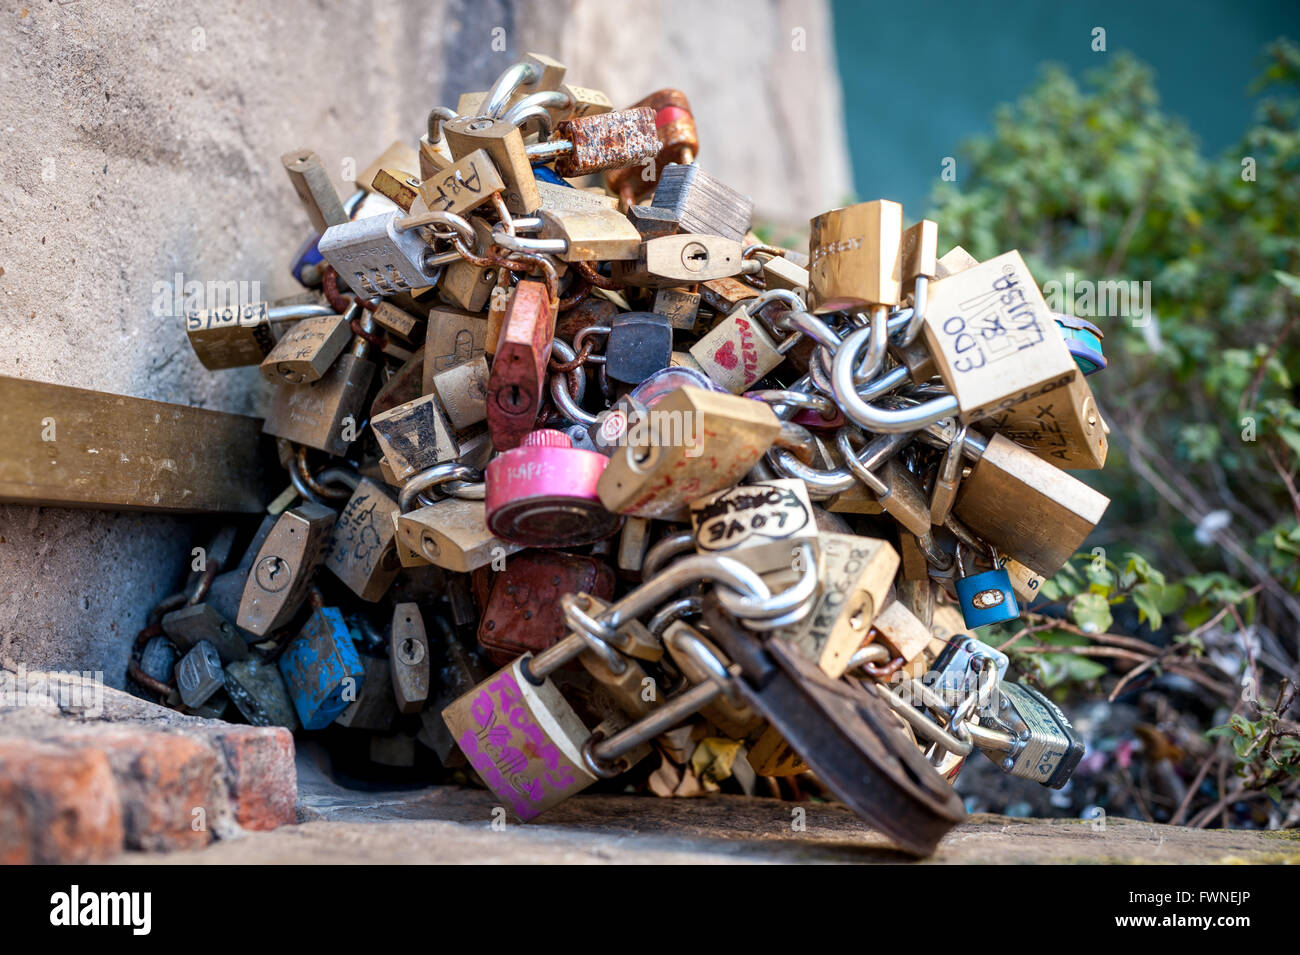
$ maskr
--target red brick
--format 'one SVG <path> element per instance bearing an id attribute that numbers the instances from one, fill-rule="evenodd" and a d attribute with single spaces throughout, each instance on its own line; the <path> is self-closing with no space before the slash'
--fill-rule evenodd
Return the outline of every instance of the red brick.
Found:
<path id="1" fill-rule="evenodd" d="M 227 765 L 226 777 L 237 822 L 246 829 L 268 830 L 296 822 L 297 785 L 293 738 L 289 730 L 281 727 L 250 727 L 233 725 L 213 733 L 212 739 L 224 755 Z"/>
<path id="2" fill-rule="evenodd" d="M 106 754 L 88 749 L 67 749 L 23 739 L 0 739 L 0 864 L 47 864 L 97 862 L 122 851 L 124 830 L 118 792 Z"/>

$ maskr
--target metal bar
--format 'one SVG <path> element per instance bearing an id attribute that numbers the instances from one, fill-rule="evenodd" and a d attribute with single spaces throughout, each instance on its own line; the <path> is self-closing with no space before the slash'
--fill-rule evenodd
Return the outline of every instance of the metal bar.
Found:
<path id="1" fill-rule="evenodd" d="M 266 502 L 261 421 L 257 418 L 29 380 L 0 376 L 0 503 L 186 513 L 260 513 Z"/>

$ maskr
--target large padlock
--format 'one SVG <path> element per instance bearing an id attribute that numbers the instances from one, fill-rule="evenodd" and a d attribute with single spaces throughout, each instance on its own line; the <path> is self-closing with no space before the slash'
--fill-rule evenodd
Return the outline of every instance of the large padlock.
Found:
<path id="1" fill-rule="evenodd" d="M 577 209 L 547 208 L 544 204 L 539 214 L 540 226 L 538 234 L 541 239 L 558 239 L 564 241 L 564 249 L 554 254 L 563 262 L 585 261 L 618 261 L 635 260 L 640 252 L 642 237 L 624 215 L 603 205 L 581 206 Z"/>
<path id="2" fill-rule="evenodd" d="M 338 273 L 339 277 L 354 293 L 367 299 L 379 296 L 389 296 L 432 285 L 438 278 L 437 269 L 428 263 L 433 251 L 419 234 L 419 230 L 408 226 L 402 220 L 406 217 L 399 209 L 388 213 L 361 218 L 330 227 L 317 243 L 321 255 Z"/>
<path id="3" fill-rule="evenodd" d="M 414 474 L 439 464 L 452 461 L 459 457 L 460 449 L 437 397 L 430 394 L 398 406 L 371 418 L 371 424 L 384 457 L 396 478 L 403 482 Z"/>
<path id="4" fill-rule="evenodd" d="M 682 231 L 699 235 L 719 236 L 741 242 L 749 230 L 753 212 L 753 200 L 705 172 L 694 162 L 687 164 L 671 164 L 664 167 L 658 178 L 651 206 L 670 210 L 677 216 Z"/>
<path id="5" fill-rule="evenodd" d="M 629 431 L 629 444 L 611 457 L 597 485 L 602 504 L 613 512 L 645 517 L 667 517 L 678 515 L 693 500 L 735 484 L 752 469 L 780 434 L 781 425 L 768 404 L 684 385 L 659 399 L 642 420 L 646 425 Z"/>
<path id="6" fill-rule="evenodd" d="M 1061 469 L 1101 469 L 1104 465 L 1108 450 L 1107 427 L 1100 415 L 1092 391 L 1081 372 L 1069 376 L 1066 383 L 1002 411 L 989 415 L 981 424 L 985 429 L 1001 434 Z"/>
<path id="7" fill-rule="evenodd" d="M 958 707 L 965 698 L 980 691 L 990 678 L 999 686 L 1008 671 L 1009 661 L 1007 655 L 967 634 L 952 636 L 933 664 L 937 676 L 932 687 L 950 707 Z"/>
<path id="8" fill-rule="evenodd" d="M 367 359 L 371 345 L 358 335 L 351 349 L 339 357 L 318 381 L 300 385 L 280 385 L 275 391 L 263 425 L 263 432 L 337 456 L 344 456 L 359 433 L 364 416 L 363 410 L 376 369 L 375 363 Z"/>
<path id="9" fill-rule="evenodd" d="M 336 516 L 330 508 L 311 502 L 305 502 L 282 514 L 259 549 L 250 570 L 239 607 L 237 625 L 258 636 L 264 636 L 288 622 L 306 597 L 314 571 L 323 559 Z"/>
<path id="10" fill-rule="evenodd" d="M 458 160 L 478 150 L 486 151 L 505 187 L 502 196 L 510 212 L 519 215 L 530 215 L 540 206 L 540 197 L 520 130 L 510 123 L 485 117 L 462 116 L 443 123 L 441 128 L 453 160 Z"/>
<path id="11" fill-rule="evenodd" d="M 1023 683 L 1002 683 L 998 690 L 999 702 L 994 723 L 1006 727 L 1009 740 L 1001 734 L 991 739 L 976 726 L 972 731 L 972 737 L 977 746 L 1005 772 L 1016 777 L 1030 779 L 1052 789 L 1061 789 L 1069 780 L 1084 755 L 1086 745 L 1059 708 L 1036 689 Z"/>
<path id="12" fill-rule="evenodd" d="M 885 605 L 889 589 L 899 565 L 899 554 L 887 541 L 849 534 L 821 532 L 817 536 L 820 555 L 819 573 L 820 593 L 810 615 L 798 624 L 772 631 L 772 636 L 784 639 L 832 678 L 843 676 L 853 654 L 862 644 Z"/>
<path id="13" fill-rule="evenodd" d="M 558 553 L 525 551 L 512 557 L 495 577 L 478 629 L 479 644 L 493 663 L 503 665 L 524 652 L 539 653 L 562 639 L 568 631 L 559 598 L 568 593 L 585 593 L 604 600 L 612 598 L 615 580 L 613 570 L 596 558 Z"/>
<path id="14" fill-rule="evenodd" d="M 699 554 L 734 557 L 758 573 L 787 572 L 802 559 L 800 545 L 810 545 L 815 560 L 819 536 L 806 483 L 797 479 L 775 479 L 737 486 L 699 498 L 690 504 L 692 532 L 695 549 Z"/>
<path id="15" fill-rule="evenodd" d="M 487 419 L 493 443 L 498 450 L 503 451 L 518 447 L 532 430 L 540 409 L 547 378 L 555 319 L 547 287 L 544 283 L 524 280 L 517 284 L 506 313 L 505 324 L 493 358 L 489 380 Z"/>
<path id="16" fill-rule="evenodd" d="M 604 539 L 617 531 L 622 519 L 602 506 L 598 483 L 610 459 L 600 453 L 573 447 L 572 439 L 563 432 L 545 429 L 529 433 L 520 446 L 497 455 L 488 465 L 485 474 L 487 527 L 497 536 L 521 545 L 541 547 L 577 547 Z"/>
<path id="17" fill-rule="evenodd" d="M 957 547 L 957 562 L 960 575 L 953 581 L 966 626 L 972 629 L 1016 619 L 1021 615 L 1010 577 L 994 551 L 992 569 L 971 575 L 966 574 L 963 546 L 959 543 Z"/>
<path id="18" fill-rule="evenodd" d="M 364 685 L 365 671 L 341 613 L 337 608 L 321 607 L 314 610 L 298 635 L 292 640 L 279 659 L 279 666 L 303 728 L 309 730 L 323 729 L 359 697 Z"/>
<path id="19" fill-rule="evenodd" d="M 575 178 L 617 168 L 644 164 L 654 160 L 662 146 L 655 134 L 655 110 L 643 107 L 590 114 L 557 123 L 554 138 L 529 150 L 531 158 L 555 159 L 555 171 L 563 178 Z"/>
<path id="20" fill-rule="evenodd" d="M 184 316 L 187 339 L 205 369 L 214 370 L 261 364 L 276 346 L 276 336 L 282 327 L 308 319 L 334 316 L 333 310 L 327 306 L 311 303 L 277 304 L 261 301 L 242 305 L 207 309 L 189 309 Z"/>
<path id="21" fill-rule="evenodd" d="M 811 220 L 809 282 L 809 309 L 818 313 L 896 305 L 901 299 L 902 209 L 899 203 L 881 199 L 823 213 Z"/>
<path id="22" fill-rule="evenodd" d="M 350 498 L 335 520 L 322 564 L 360 598 L 367 601 L 378 601 L 386 592 L 402 566 L 397 554 L 393 515 L 400 512 L 397 501 L 379 485 L 367 478 L 356 479 Z"/>

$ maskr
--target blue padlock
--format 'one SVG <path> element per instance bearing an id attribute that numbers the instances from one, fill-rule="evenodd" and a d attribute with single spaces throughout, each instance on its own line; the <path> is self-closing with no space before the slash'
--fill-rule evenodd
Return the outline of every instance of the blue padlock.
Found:
<path id="1" fill-rule="evenodd" d="M 341 612 L 337 608 L 324 607 L 314 610 L 298 636 L 294 638 L 279 660 L 279 667 L 285 679 L 289 693 L 304 729 L 312 730 L 325 728 L 352 702 L 359 698 L 364 678 L 364 668 Z"/>
<path id="2" fill-rule="evenodd" d="M 572 184 L 568 182 L 557 174 L 551 167 L 544 165 L 536 165 L 532 167 L 535 180 L 572 188 Z"/>
<path id="3" fill-rule="evenodd" d="M 1015 619 L 1020 616 L 1020 609 L 1012 587 L 1008 572 L 1002 567 L 995 550 L 993 554 L 993 569 L 966 577 L 962 548 L 959 544 L 957 551 L 958 571 L 962 575 L 953 581 L 961 609 L 965 625 L 972 629 Z"/>
<path id="4" fill-rule="evenodd" d="M 1086 377 L 1105 368 L 1107 361 L 1102 351 L 1101 340 L 1104 336 L 1098 326 L 1083 319 L 1062 313 L 1052 313 L 1062 332 L 1068 348 L 1076 364 Z"/>
<path id="5" fill-rule="evenodd" d="M 313 234 L 303 244 L 295 255 L 291 269 L 294 278 L 302 285 L 309 288 L 320 285 L 323 271 L 323 258 L 318 248 L 319 234 Z"/>

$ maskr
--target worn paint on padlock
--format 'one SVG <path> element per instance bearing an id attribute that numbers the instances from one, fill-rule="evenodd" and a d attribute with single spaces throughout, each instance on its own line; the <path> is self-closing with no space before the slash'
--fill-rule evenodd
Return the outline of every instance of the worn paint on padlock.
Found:
<path id="1" fill-rule="evenodd" d="M 958 400 L 961 421 L 969 423 L 1008 409 L 1067 384 L 1079 373 L 1054 319 L 1020 254 L 1012 251 L 931 285 L 924 327 L 925 338 L 946 386 Z"/>
<path id="2" fill-rule="evenodd" d="M 306 597 L 314 571 L 323 559 L 336 514 L 330 508 L 311 502 L 305 502 L 281 515 L 255 557 L 245 585 L 236 622 L 241 627 L 258 636 L 264 636 L 288 622 Z"/>
<path id="3" fill-rule="evenodd" d="M 339 357 L 319 381 L 302 385 L 281 385 L 276 388 L 263 425 L 265 433 L 338 456 L 346 455 L 352 439 L 358 435 L 365 416 L 363 408 L 376 368 L 374 363 L 348 352 Z"/>
<path id="4" fill-rule="evenodd" d="M 187 707 L 199 707 L 223 686 L 224 680 L 220 657 L 215 648 L 207 641 L 200 641 L 181 659 L 176 668 L 176 682 L 182 700 Z"/>
<path id="5" fill-rule="evenodd" d="M 606 375 L 615 381 L 637 385 L 654 373 L 668 367 L 673 349 L 673 326 L 665 316 L 650 312 L 624 312 L 612 319 L 606 343 Z"/>
<path id="6" fill-rule="evenodd" d="M 489 789 L 506 803 L 519 820 L 526 822 L 596 781 L 584 767 L 581 750 L 590 734 L 550 680 L 536 687 L 523 678 L 518 660 L 448 706 L 442 713 L 449 730 L 468 761 Z"/>
<path id="7" fill-rule="evenodd" d="M 245 660 L 233 662 L 224 666 L 224 684 L 227 695 L 246 720 L 253 726 L 283 726 L 295 732 L 300 724 L 283 677 L 276 664 L 265 662 L 255 656 Z"/>
<path id="8" fill-rule="evenodd" d="M 655 133 L 654 110 L 642 107 L 590 115 L 562 122 L 556 125 L 555 138 L 572 142 L 572 152 L 558 158 L 555 164 L 556 172 L 563 178 L 574 178 L 620 167 L 642 164 L 653 160 L 662 147 Z"/>
<path id="9" fill-rule="evenodd" d="M 303 384 L 319 380 L 352 340 L 352 333 L 346 318 L 342 315 L 306 317 L 289 329 L 262 362 L 260 368 L 263 377 L 273 383 Z"/>
<path id="10" fill-rule="evenodd" d="M 383 454 L 394 474 L 401 481 L 434 465 L 451 461 L 459 456 L 460 450 L 436 396 L 427 395 L 370 418 L 371 424 Z"/>
<path id="11" fill-rule="evenodd" d="M 399 541 L 428 562 L 445 569 L 467 573 L 518 551 L 522 546 L 497 538 L 487 529 L 485 502 L 448 498 L 401 515 L 397 520 Z"/>
<path id="12" fill-rule="evenodd" d="M 981 428 L 999 433 L 1062 469 L 1099 469 L 1104 466 L 1108 449 L 1107 428 L 1102 420 L 1092 391 L 1083 374 L 1076 372 L 1068 376 L 1067 383 L 984 419 Z"/>
<path id="13" fill-rule="evenodd" d="M 505 322 L 491 366 L 487 420 L 493 443 L 500 452 L 519 446 L 531 431 L 538 415 L 547 381 L 547 372 L 555 319 L 545 284 L 526 280 L 517 284 L 506 313 Z"/>
<path id="14" fill-rule="evenodd" d="M 771 636 L 785 639 L 829 676 L 836 679 L 844 674 L 851 656 L 864 642 L 874 621 L 883 608 L 899 562 L 898 554 L 887 541 L 848 534 L 819 533 L 820 569 L 820 593 L 809 616 L 798 624 L 772 631 Z"/>
<path id="15" fill-rule="evenodd" d="M 540 206 L 540 198 L 519 128 L 499 120 L 463 115 L 442 124 L 442 131 L 454 160 L 459 160 L 480 149 L 486 152 L 505 186 L 502 196 L 510 212 L 520 215 L 530 215 Z"/>
<path id="16" fill-rule="evenodd" d="M 780 434 L 781 425 L 768 404 L 685 385 L 663 396 L 653 406 L 644 426 L 629 430 L 628 445 L 612 456 L 597 485 L 601 501 L 611 511 L 645 517 L 668 517 L 678 515 L 691 501 L 740 482 Z"/>
<path id="17" fill-rule="evenodd" d="M 751 314 L 746 306 L 741 305 L 690 348 L 690 352 L 711 379 L 734 394 L 741 394 L 782 363 L 783 357 L 776 344 L 760 322 Z"/>
<path id="18" fill-rule="evenodd" d="M 188 310 L 185 314 L 185 326 L 188 339 L 196 355 L 205 368 L 213 370 L 260 364 L 275 344 L 268 313 L 269 303 L 263 301 L 245 305 L 221 308 Z"/>
<path id="19" fill-rule="evenodd" d="M 399 712 L 408 714 L 419 712 L 427 701 L 430 689 L 431 659 L 428 639 L 419 607 L 416 603 L 405 602 L 394 604 L 389 643 L 389 653 L 393 691 Z"/>
<path id="20" fill-rule="evenodd" d="M 402 566 L 397 554 L 392 514 L 399 512 L 397 501 L 375 482 L 363 478 L 338 516 L 333 528 L 323 564 L 363 601 L 378 601 L 386 592 Z"/>
<path id="21" fill-rule="evenodd" d="M 538 653 L 562 639 L 568 631 L 559 599 L 566 594 L 586 593 L 600 599 L 609 599 L 613 596 L 615 580 L 613 572 L 606 564 L 592 557 L 547 552 L 525 551 L 508 559 L 504 570 L 495 575 L 490 594 L 478 627 L 478 641 L 492 662 L 501 666 L 525 652 Z"/>
<path id="22" fill-rule="evenodd" d="M 315 610 L 279 659 L 279 667 L 303 728 L 309 730 L 324 729 L 360 695 L 364 687 L 365 671 L 341 613 L 337 608 L 325 607 Z"/>
<path id="23" fill-rule="evenodd" d="M 741 485 L 700 498 L 690 504 L 693 541 L 699 554 L 734 557 L 759 573 L 790 570 L 796 561 L 802 559 L 800 544 L 811 545 L 816 560 L 818 533 L 806 484 L 799 479 L 778 479 Z"/>
<path id="24" fill-rule="evenodd" d="M 826 212 L 811 220 L 809 308 L 819 313 L 898 304 L 901 298 L 902 207 L 897 202 L 880 199 Z"/>

